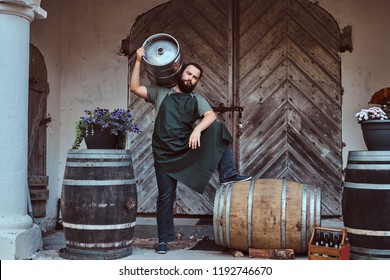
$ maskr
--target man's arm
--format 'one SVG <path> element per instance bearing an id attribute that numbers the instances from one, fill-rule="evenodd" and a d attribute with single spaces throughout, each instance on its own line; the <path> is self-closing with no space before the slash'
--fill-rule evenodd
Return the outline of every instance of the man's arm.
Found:
<path id="1" fill-rule="evenodd" d="M 190 136 L 189 141 L 189 148 L 194 149 L 200 147 L 200 142 L 201 132 L 208 128 L 217 118 L 216 114 L 212 111 L 208 111 L 204 113 L 203 118 L 200 123 L 196 126 Z"/>
<path id="2" fill-rule="evenodd" d="M 140 71 L 142 58 L 144 56 L 145 52 L 143 48 L 139 48 L 136 53 L 136 59 L 131 76 L 130 81 L 130 91 L 137 95 L 138 96 L 144 99 L 147 99 L 147 90 L 145 86 L 141 85 L 140 75 Z"/>

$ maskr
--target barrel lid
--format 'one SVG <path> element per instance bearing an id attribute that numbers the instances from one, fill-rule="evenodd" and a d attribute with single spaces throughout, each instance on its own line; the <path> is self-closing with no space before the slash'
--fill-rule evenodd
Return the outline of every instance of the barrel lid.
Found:
<path id="1" fill-rule="evenodd" d="M 180 47 L 176 39 L 172 36 L 168 34 L 164 33 L 158 33 L 153 35 L 146 39 L 142 46 L 145 50 L 145 54 L 144 59 L 148 64 L 157 66 L 161 66 L 169 64 L 177 58 L 180 53 Z"/>

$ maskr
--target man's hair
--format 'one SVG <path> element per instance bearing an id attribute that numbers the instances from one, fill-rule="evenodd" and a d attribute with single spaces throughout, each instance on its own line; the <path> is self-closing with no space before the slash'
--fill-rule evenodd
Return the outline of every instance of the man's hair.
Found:
<path id="1" fill-rule="evenodd" d="M 184 71 L 187 67 L 188 66 L 192 65 L 193 66 L 200 70 L 199 80 L 202 77 L 203 73 L 203 68 L 198 64 L 193 62 L 189 62 L 187 63 L 186 63 L 182 66 L 180 74 L 180 78 L 181 77 Z"/>

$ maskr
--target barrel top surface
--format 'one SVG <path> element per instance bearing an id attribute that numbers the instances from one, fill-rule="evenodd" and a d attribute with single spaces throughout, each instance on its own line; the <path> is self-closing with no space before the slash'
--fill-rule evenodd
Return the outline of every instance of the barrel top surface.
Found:
<path id="1" fill-rule="evenodd" d="M 153 35 L 146 39 L 142 46 L 145 50 L 145 54 L 144 58 L 145 62 L 151 65 L 157 66 L 161 66 L 169 64 L 177 58 L 180 53 L 180 47 L 176 39 L 170 35 L 165 33 L 160 33 Z"/>
<path id="2" fill-rule="evenodd" d="M 79 155 L 77 154 L 83 155 L 90 154 L 111 155 L 126 155 L 131 154 L 131 151 L 130 150 L 126 150 L 108 149 L 70 149 L 68 152 L 68 154 L 73 155 Z"/>

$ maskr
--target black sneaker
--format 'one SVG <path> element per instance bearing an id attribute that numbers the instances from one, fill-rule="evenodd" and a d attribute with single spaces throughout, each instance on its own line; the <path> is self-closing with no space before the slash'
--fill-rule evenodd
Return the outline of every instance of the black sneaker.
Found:
<path id="1" fill-rule="evenodd" d="M 220 181 L 221 185 L 226 185 L 232 183 L 239 182 L 243 182 L 248 181 L 252 179 L 252 176 L 248 176 L 236 174 L 236 175 L 229 177 Z"/>
<path id="2" fill-rule="evenodd" d="M 161 254 L 166 254 L 167 252 L 167 243 L 165 242 L 160 242 L 157 246 L 155 250 L 156 253 Z"/>

